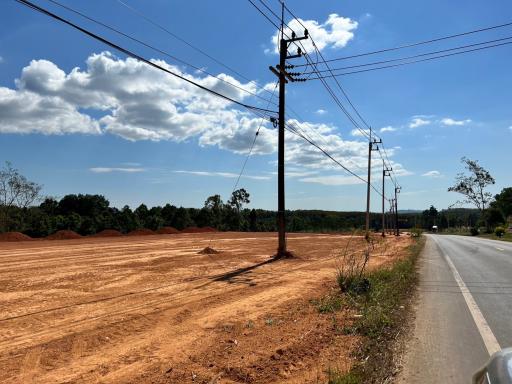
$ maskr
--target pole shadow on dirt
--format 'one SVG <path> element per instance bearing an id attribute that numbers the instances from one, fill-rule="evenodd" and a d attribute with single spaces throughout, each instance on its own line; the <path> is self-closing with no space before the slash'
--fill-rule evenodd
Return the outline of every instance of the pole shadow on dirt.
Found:
<path id="1" fill-rule="evenodd" d="M 256 284 L 250 275 L 252 271 L 256 269 L 265 265 L 281 260 L 277 258 L 272 258 L 265 261 L 246 267 L 239 268 L 233 271 L 232 271 L 212 277 L 212 281 L 219 282 L 226 282 L 230 284 L 239 283 L 246 284 L 251 286 L 255 286 Z"/>

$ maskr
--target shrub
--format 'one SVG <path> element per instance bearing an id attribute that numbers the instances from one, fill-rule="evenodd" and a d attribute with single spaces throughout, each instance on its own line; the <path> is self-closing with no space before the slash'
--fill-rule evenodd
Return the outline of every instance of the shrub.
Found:
<path id="1" fill-rule="evenodd" d="M 415 227 L 417 228 L 412 228 L 410 231 L 412 237 L 420 237 L 424 231 L 420 228 Z"/>
<path id="2" fill-rule="evenodd" d="M 494 232 L 497 237 L 503 237 L 506 232 L 506 229 L 503 227 L 496 227 Z"/>
<path id="3" fill-rule="evenodd" d="M 372 245 L 371 240 L 366 240 L 368 245 L 367 248 L 361 251 L 349 251 L 348 245 L 350 244 L 350 240 L 343 252 L 337 256 L 337 282 L 342 292 L 365 293 L 369 288 L 369 281 L 364 276 L 365 269 L 369 259 L 370 253 L 370 248 Z"/>
<path id="4" fill-rule="evenodd" d="M 477 236 L 479 233 L 479 229 L 476 227 L 472 227 L 470 230 L 471 235 L 473 236 Z"/>

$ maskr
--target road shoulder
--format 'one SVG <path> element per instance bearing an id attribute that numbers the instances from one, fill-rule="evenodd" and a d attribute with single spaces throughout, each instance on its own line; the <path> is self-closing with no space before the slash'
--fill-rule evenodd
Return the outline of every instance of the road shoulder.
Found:
<path id="1" fill-rule="evenodd" d="M 470 381 L 471 376 L 488 357 L 487 351 L 462 294 L 444 257 L 439 247 L 431 236 L 427 236 L 427 242 L 419 260 L 418 266 L 420 277 L 414 322 L 402 362 L 402 370 L 397 379 L 396 383 L 466 383 Z"/>

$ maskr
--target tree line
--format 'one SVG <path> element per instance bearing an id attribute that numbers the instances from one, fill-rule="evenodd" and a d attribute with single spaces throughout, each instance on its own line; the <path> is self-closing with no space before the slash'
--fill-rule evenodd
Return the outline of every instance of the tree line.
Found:
<path id="1" fill-rule="evenodd" d="M 133 209 L 127 205 L 122 208 L 112 207 L 107 199 L 102 195 L 80 194 L 71 194 L 58 199 L 50 197 L 39 200 L 41 186 L 28 180 L 8 163 L 0 171 L 0 232 L 17 231 L 22 232 L 32 237 L 44 237 L 62 229 L 72 230 L 82 235 L 91 235 L 106 229 L 114 229 L 124 233 L 143 228 L 157 230 L 165 226 L 170 226 L 180 230 L 189 227 L 212 227 L 222 231 L 277 231 L 276 211 L 244 208 L 250 201 L 250 194 L 243 188 L 234 191 L 225 203 L 219 194 L 210 196 L 206 199 L 202 208 L 186 208 L 168 204 L 149 208 L 144 203 Z M 401 229 L 420 228 L 430 230 L 434 224 L 441 230 L 449 228 L 469 228 L 483 226 L 490 228 L 500 225 L 504 225 L 512 214 L 512 188 L 504 188 L 500 194 L 493 197 L 479 189 L 477 194 L 472 193 L 471 181 L 481 187 L 477 175 L 483 175 L 489 183 L 489 176 L 473 161 L 473 179 L 464 179 L 463 175 L 458 176 L 458 187 L 452 189 L 459 193 L 471 191 L 471 197 L 483 196 L 485 201 L 475 209 L 455 208 L 439 211 L 433 206 L 422 212 L 399 212 L 399 225 Z M 293 232 L 330 232 L 353 231 L 365 228 L 365 212 L 343 212 L 316 210 L 297 210 L 286 212 L 287 230 Z M 381 231 L 382 219 L 379 213 L 371 213 L 371 228 L 376 231 Z"/>

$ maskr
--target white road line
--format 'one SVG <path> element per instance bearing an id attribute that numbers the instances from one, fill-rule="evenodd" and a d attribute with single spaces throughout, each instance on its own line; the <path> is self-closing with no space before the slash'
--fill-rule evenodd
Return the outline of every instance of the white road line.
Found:
<path id="1" fill-rule="evenodd" d="M 449 256 L 443 252 L 445 258 L 462 293 L 469 310 L 473 318 L 481 336 L 488 351 L 489 355 L 501 350 L 501 348 L 497 340 L 485 319 L 474 299 Z"/>
<path id="2" fill-rule="evenodd" d="M 497 250 L 501 251 L 505 251 L 503 248 L 495 247 Z"/>

